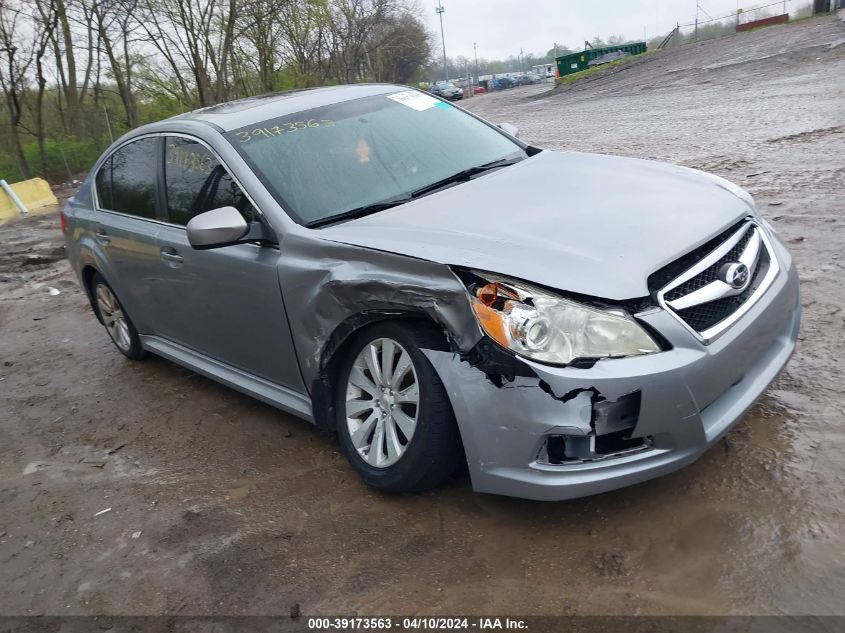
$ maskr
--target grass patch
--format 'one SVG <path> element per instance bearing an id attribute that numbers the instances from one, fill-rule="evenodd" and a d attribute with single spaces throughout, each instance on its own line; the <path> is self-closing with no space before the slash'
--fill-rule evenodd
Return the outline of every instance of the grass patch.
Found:
<path id="1" fill-rule="evenodd" d="M 626 57 L 581 71 L 560 77 L 555 79 L 555 87 L 570 84 L 586 78 L 612 69 L 642 58 L 652 53 L 654 51 L 648 51 L 645 53 Z"/>
<path id="2" fill-rule="evenodd" d="M 45 151 L 46 165 L 41 164 L 37 143 L 33 141 L 26 142 L 23 147 L 25 156 L 33 176 L 43 177 L 51 182 L 60 182 L 69 178 L 68 170 L 73 175 L 89 170 L 99 157 L 102 152 L 109 144 L 108 140 L 99 140 L 93 139 L 79 140 L 72 137 L 60 140 L 47 139 L 45 143 Z M 0 152 L 0 179 L 5 179 L 12 183 L 22 180 L 22 175 L 15 159 L 8 153 Z"/>

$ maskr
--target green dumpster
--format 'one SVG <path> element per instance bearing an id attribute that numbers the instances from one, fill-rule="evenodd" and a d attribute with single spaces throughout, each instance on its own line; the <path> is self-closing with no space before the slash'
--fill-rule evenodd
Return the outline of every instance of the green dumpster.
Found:
<path id="1" fill-rule="evenodd" d="M 589 48 L 577 53 L 572 53 L 556 58 L 558 74 L 561 77 L 588 69 L 592 65 L 589 63 L 614 53 L 628 53 L 632 55 L 638 55 L 646 52 L 647 47 L 645 42 L 635 42 L 635 43 L 597 48 Z"/>

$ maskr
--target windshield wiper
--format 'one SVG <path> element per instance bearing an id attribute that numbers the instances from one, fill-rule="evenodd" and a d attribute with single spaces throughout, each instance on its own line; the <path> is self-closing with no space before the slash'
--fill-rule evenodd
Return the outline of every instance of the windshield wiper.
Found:
<path id="1" fill-rule="evenodd" d="M 524 159 L 523 156 L 501 159 L 463 170 L 446 178 L 425 186 L 414 191 L 381 201 L 359 207 L 337 214 L 315 220 L 307 224 L 307 228 L 317 228 L 343 221 L 362 217 L 400 205 L 433 192 L 450 185 L 468 181 L 474 176 L 487 171 L 514 164 Z"/>
<path id="2" fill-rule="evenodd" d="M 468 181 L 474 176 L 490 170 L 508 166 L 521 161 L 525 158 L 520 156 L 515 158 L 505 158 L 490 162 L 482 165 L 469 168 L 426 186 L 413 191 L 409 195 L 413 198 L 417 198 L 450 185 Z"/>
<path id="3" fill-rule="evenodd" d="M 346 220 L 358 218 L 391 208 L 412 200 L 412 194 L 404 194 L 399 196 L 370 204 L 359 207 L 337 214 L 309 222 L 306 226 L 309 228 L 316 228 Z"/>

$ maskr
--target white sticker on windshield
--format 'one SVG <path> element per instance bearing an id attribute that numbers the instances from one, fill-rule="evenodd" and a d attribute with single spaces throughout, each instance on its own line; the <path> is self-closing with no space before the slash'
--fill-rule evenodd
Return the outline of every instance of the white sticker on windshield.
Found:
<path id="1" fill-rule="evenodd" d="M 413 109 L 418 111 L 422 111 L 430 108 L 434 106 L 438 103 L 437 99 L 429 95 L 413 90 L 409 90 L 388 95 L 388 98 Z"/>

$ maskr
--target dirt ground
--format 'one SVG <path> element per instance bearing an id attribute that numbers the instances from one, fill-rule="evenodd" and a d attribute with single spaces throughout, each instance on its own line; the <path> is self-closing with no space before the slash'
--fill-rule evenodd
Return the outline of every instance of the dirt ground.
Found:
<path id="1" fill-rule="evenodd" d="M 304 614 L 753 614 L 845 614 L 845 427 L 845 360 L 845 258 L 845 23 L 826 17 L 659 53 L 554 92 L 539 86 L 476 97 L 464 105 L 492 120 L 516 123 L 525 139 L 542 147 L 611 153 L 665 160 L 716 172 L 750 189 L 762 210 L 790 244 L 802 278 L 804 317 L 800 347 L 784 374 L 730 435 L 695 464 L 670 476 L 598 497 L 548 504 L 473 494 L 466 476 L 441 490 L 409 496 L 385 496 L 366 489 L 346 464 L 335 441 L 302 422 L 154 356 L 138 364 L 123 359 L 97 323 L 64 258 L 56 213 L 13 221 L 0 228 L 0 614 L 287 614 L 297 602 Z M 567 193 L 538 181 L 564 208 Z"/>

